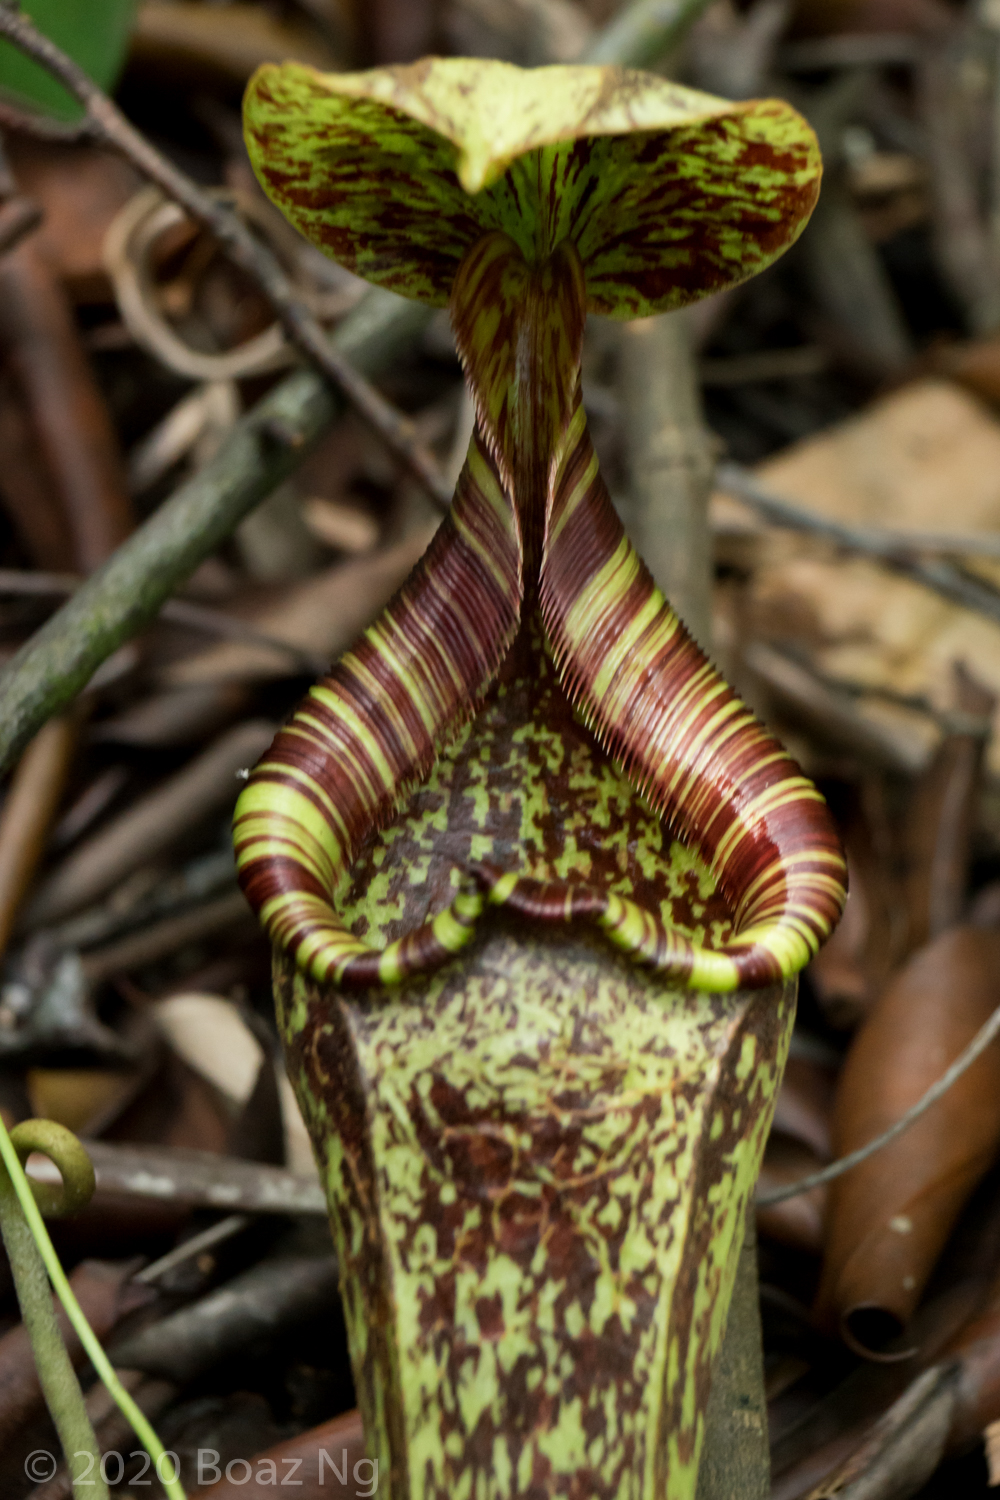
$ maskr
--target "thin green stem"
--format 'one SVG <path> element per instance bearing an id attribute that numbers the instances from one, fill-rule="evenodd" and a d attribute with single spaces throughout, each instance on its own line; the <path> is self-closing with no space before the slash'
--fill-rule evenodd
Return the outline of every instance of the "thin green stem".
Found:
<path id="1" fill-rule="evenodd" d="M 89 1495 L 95 1500 L 108 1500 L 108 1490 L 100 1472 L 101 1454 L 77 1378 L 59 1328 L 45 1266 L 9 1175 L 0 1170 L 0 1230 L 8 1256 L 22 1318 L 31 1343 L 39 1380 L 73 1479 L 73 1493 L 77 1500 Z"/>
<path id="2" fill-rule="evenodd" d="M 56 1253 L 14 1144 L 0 1118 L 0 1154 L 25 1222 L 52 1286 L 95 1370 L 149 1454 L 168 1500 L 186 1500 L 185 1492 L 177 1477 L 166 1477 L 175 1473 L 174 1464 L 147 1418 L 123 1386 L 78 1303 Z M 86 1493 L 98 1500 L 100 1490 L 94 1491 L 88 1486 Z M 96 1444 L 91 1428 L 91 1442 Z"/>

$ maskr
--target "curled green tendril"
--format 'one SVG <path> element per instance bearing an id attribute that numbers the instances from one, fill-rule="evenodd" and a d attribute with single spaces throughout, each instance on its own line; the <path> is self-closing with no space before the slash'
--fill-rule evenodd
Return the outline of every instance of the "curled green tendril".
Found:
<path id="1" fill-rule="evenodd" d="M 10 1133 L 10 1140 L 23 1167 L 31 1153 L 44 1154 L 56 1167 L 61 1177 L 61 1184 L 42 1183 L 28 1179 L 31 1190 L 42 1216 L 46 1218 L 64 1217 L 79 1211 L 90 1201 L 96 1186 L 94 1168 L 82 1144 L 71 1131 L 51 1120 L 33 1119 L 18 1124 Z"/>
<path id="2" fill-rule="evenodd" d="M 47 1290 L 40 1299 L 34 1273 L 38 1258 L 96 1372 L 150 1456 L 168 1500 L 187 1500 L 179 1479 L 163 1479 L 163 1461 L 168 1455 L 149 1421 L 122 1384 L 72 1291 L 41 1216 L 74 1213 L 88 1201 L 94 1189 L 94 1169 L 80 1141 L 69 1131 L 48 1119 L 22 1122 L 9 1134 L 0 1116 L 0 1158 L 7 1173 L 0 1172 L 0 1221 L 40 1376 L 68 1460 L 79 1451 L 95 1452 L 99 1474 L 99 1449 L 83 1405 L 80 1390 L 54 1320 Z M 61 1187 L 29 1181 L 22 1163 L 36 1150 L 50 1158 L 62 1176 Z M 100 1478 L 85 1489 L 74 1487 L 74 1494 L 99 1500 L 108 1493 Z M 67 1406 L 71 1420 L 68 1428 L 58 1418 L 53 1402 Z M 79 1439 L 81 1410 L 89 1440 Z M 45 1322 L 45 1313 L 56 1332 L 57 1348 L 52 1345 L 51 1328 Z M 32 1321 L 43 1335 L 39 1343 Z M 22 1299 L 22 1286 L 28 1301 Z"/>

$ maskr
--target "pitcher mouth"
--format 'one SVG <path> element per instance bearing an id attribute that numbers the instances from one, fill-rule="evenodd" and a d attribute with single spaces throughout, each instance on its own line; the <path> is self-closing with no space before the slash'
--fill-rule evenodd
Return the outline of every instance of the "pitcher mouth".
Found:
<path id="1" fill-rule="evenodd" d="M 236 808 L 235 834 L 241 883 L 274 942 L 293 951 L 296 963 L 321 982 L 345 988 L 398 984 L 446 963 L 468 944 L 485 907 L 504 905 L 543 921 L 591 921 L 620 950 L 674 983 L 715 992 L 776 984 L 803 968 L 834 927 L 846 895 L 846 865 L 822 796 L 716 672 L 658 589 L 625 535 L 599 471 L 582 404 L 580 374 L 586 303 L 583 265 L 571 241 L 533 267 L 508 235 L 492 231 L 476 241 L 461 263 L 450 299 L 456 339 L 477 410 L 476 428 L 450 511 L 423 560 L 377 622 L 310 694 L 254 773 Z M 734 933 L 717 949 L 692 941 L 625 894 L 533 878 L 472 860 L 465 873 L 472 876 L 447 907 L 380 949 L 352 934 L 329 897 L 370 832 L 384 826 L 437 762 L 450 736 L 473 716 L 518 639 L 526 635 L 538 661 L 551 660 L 562 692 L 606 756 L 683 842 L 698 850 L 734 913 Z"/>

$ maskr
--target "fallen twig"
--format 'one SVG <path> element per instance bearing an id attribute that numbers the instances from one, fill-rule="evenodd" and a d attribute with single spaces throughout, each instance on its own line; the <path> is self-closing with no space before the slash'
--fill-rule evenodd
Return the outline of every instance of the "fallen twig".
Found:
<path id="1" fill-rule="evenodd" d="M 241 923 L 251 927 L 254 919 L 242 893 L 235 889 L 179 915 L 166 918 L 150 927 L 130 935 L 107 947 L 90 952 L 81 961 L 84 979 L 92 987 L 114 976 L 157 962 L 175 953 L 186 944 L 200 941 Z"/>
<path id="2" fill-rule="evenodd" d="M 99 1141 L 84 1142 L 96 1174 L 97 1194 L 112 1193 L 234 1213 L 305 1214 L 326 1217 L 327 1210 L 322 1187 L 318 1179 L 301 1176 L 284 1169 L 193 1150 L 155 1146 L 132 1146 Z M 32 1169 L 33 1181 L 56 1181 L 56 1170 L 42 1163 Z"/>
<path id="3" fill-rule="evenodd" d="M 747 502 L 772 525 L 813 535 L 848 551 L 874 558 L 959 605 L 1000 622 L 1000 592 L 944 561 L 920 561 L 918 554 L 924 552 L 976 554 L 991 557 L 1000 556 L 1000 538 L 984 534 L 980 537 L 945 533 L 909 532 L 847 524 L 816 514 L 767 490 L 741 466 L 727 462 L 719 465 L 714 479 L 718 488 Z"/>
<path id="4" fill-rule="evenodd" d="M 171 598 L 164 601 L 158 616 L 168 622 L 207 635 L 239 641 L 286 657 L 299 670 L 311 676 L 321 675 L 329 665 L 327 661 L 311 654 L 292 642 L 285 641 L 217 608 L 186 599 Z M 84 581 L 78 575 L 0 568 L 0 595 L 31 596 L 64 598 L 72 595 Z"/>
<path id="5" fill-rule="evenodd" d="M 200 1232 L 189 1237 L 137 1273 L 133 1279 L 140 1284 L 153 1285 L 163 1276 L 190 1260 L 213 1248 L 240 1233 L 253 1222 L 249 1214 L 229 1214 Z"/>
<path id="6" fill-rule="evenodd" d="M 69 855 L 37 891 L 24 916 L 28 927 L 53 924 L 93 903 L 134 870 L 158 857 L 200 819 L 225 810 L 234 798 L 237 773 L 255 762 L 273 739 L 274 724 L 264 719 L 245 720 L 223 734 L 200 754 L 95 833 Z"/>

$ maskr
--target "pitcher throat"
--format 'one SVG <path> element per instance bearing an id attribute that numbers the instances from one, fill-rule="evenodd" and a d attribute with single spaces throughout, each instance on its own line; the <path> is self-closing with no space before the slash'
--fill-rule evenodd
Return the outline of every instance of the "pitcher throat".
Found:
<path id="1" fill-rule="evenodd" d="M 534 601 L 555 478 L 562 463 L 571 418 L 578 403 L 586 303 L 584 271 L 574 245 L 566 239 L 537 264 L 530 264 L 512 239 L 499 231 L 484 235 L 464 257 L 453 286 L 450 307 L 457 345 L 476 408 L 480 428 L 514 510 L 523 549 L 525 602 Z"/>

